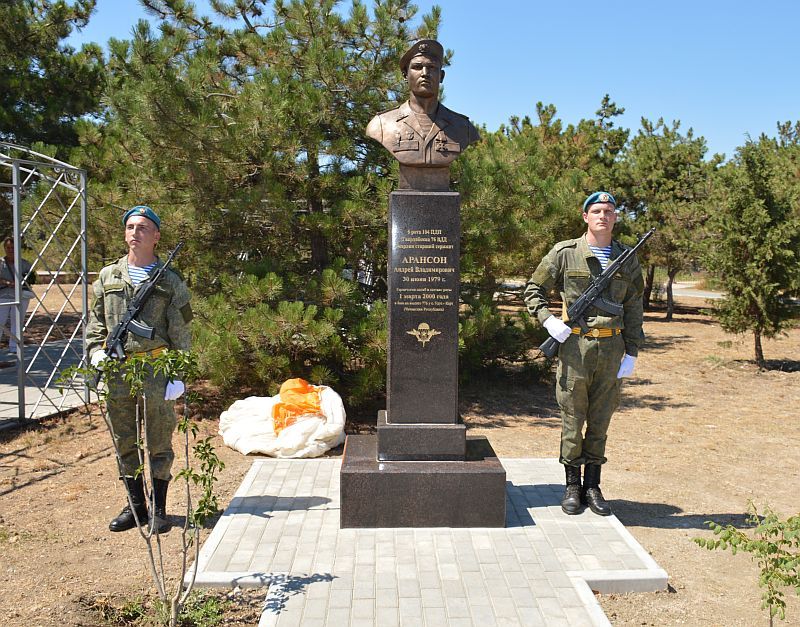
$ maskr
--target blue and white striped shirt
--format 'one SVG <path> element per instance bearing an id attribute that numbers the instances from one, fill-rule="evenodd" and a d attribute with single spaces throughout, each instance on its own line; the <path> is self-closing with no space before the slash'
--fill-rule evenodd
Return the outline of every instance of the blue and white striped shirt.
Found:
<path id="1" fill-rule="evenodd" d="M 610 258 L 612 248 L 611 244 L 606 247 L 600 247 L 589 245 L 589 247 L 592 252 L 599 261 L 602 268 L 604 271 L 607 266 Z"/>
<path id="2" fill-rule="evenodd" d="M 157 262 L 154 262 L 145 267 L 138 267 L 128 263 L 128 269 L 129 275 L 134 286 L 137 286 L 148 278 L 149 273 L 157 266 Z"/>

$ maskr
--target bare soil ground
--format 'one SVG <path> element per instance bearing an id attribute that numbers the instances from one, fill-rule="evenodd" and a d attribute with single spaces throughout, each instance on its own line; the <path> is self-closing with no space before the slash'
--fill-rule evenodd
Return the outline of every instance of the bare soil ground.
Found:
<path id="1" fill-rule="evenodd" d="M 612 422 L 602 488 L 619 518 L 671 577 L 668 592 L 598 596 L 607 615 L 614 625 L 767 625 L 767 613 L 760 609 L 757 566 L 745 555 L 705 551 L 692 542 L 693 537 L 711 537 L 706 519 L 745 527 L 748 501 L 770 506 L 784 517 L 800 512 L 800 328 L 764 345 L 771 369 L 761 372 L 752 364 L 752 338 L 725 335 L 709 316 L 700 313 L 701 301 L 684 299 L 673 323 L 664 323 L 662 313 L 648 313 L 645 325 L 648 340 L 638 362 L 635 377 L 624 384 L 622 405 Z M 91 415 L 77 413 L 30 428 L 0 432 L 0 590 L 0 625 L 99 625 L 126 601 L 152 598 L 152 588 L 142 540 L 135 531 L 113 534 L 106 527 L 125 500 L 102 417 L 96 411 Z M 462 412 L 473 434 L 486 435 L 502 457 L 557 457 L 560 421 L 551 385 L 504 379 L 461 393 Z M 223 505 L 228 502 L 253 460 L 225 447 L 216 435 L 216 418 L 225 405 L 206 389 L 209 398 L 199 417 L 201 434 L 213 435 L 225 467 L 217 487 Z M 257 622 L 263 591 L 230 596 L 225 625 L 252 625 Z M 787 624 L 800 624 L 800 600 L 788 591 Z M 167 559 L 176 556 L 180 531 L 174 528 L 162 540 Z M 185 500 L 179 489 L 170 493 L 170 512 L 177 514 Z M 370 430 L 368 418 L 348 423 L 348 431 Z"/>
<path id="2" fill-rule="evenodd" d="M 800 329 L 792 329 L 787 336 L 765 342 L 764 350 L 770 369 L 760 372 L 753 363 L 752 336 L 727 336 L 711 318 L 698 312 L 704 301 L 684 298 L 672 323 L 663 322 L 663 313 L 651 312 L 645 318 L 646 343 L 636 367 L 635 377 L 624 384 L 621 406 L 611 423 L 602 487 L 618 518 L 670 576 L 669 592 L 625 595 L 602 595 L 598 598 L 613 625 L 693 625 L 746 626 L 768 624 L 767 612 L 761 610 L 757 568 L 747 555 L 701 549 L 691 538 L 713 536 L 704 523 L 708 520 L 745 527 L 749 500 L 761 509 L 767 504 L 784 518 L 800 512 Z M 558 457 L 560 418 L 549 384 L 462 395 L 471 433 L 487 435 L 501 456 Z M 800 599 L 787 590 L 787 624 L 800 624 Z"/>

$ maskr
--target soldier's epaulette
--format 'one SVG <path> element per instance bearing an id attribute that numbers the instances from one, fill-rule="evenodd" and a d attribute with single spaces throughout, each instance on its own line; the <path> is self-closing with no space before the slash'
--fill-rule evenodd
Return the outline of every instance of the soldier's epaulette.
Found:
<path id="1" fill-rule="evenodd" d="M 185 282 L 185 279 L 181 272 L 175 268 L 171 266 L 166 270 L 175 274 L 182 282 Z"/>
<path id="2" fill-rule="evenodd" d="M 622 250 L 623 252 L 631 249 L 633 247 L 623 243 L 616 239 L 612 241 L 617 244 Z"/>
<path id="3" fill-rule="evenodd" d="M 100 271 L 98 276 L 103 279 L 107 279 L 111 277 L 118 278 L 122 278 L 122 272 L 116 263 L 104 266 Z"/>
<path id="4" fill-rule="evenodd" d="M 379 111 L 376 115 L 375 113 L 375 117 L 383 115 L 389 113 L 393 111 L 399 111 L 400 107 L 398 106 L 393 106 L 395 107 L 390 107 L 386 109 Z"/>
<path id="5" fill-rule="evenodd" d="M 573 248 L 577 246 L 578 241 L 576 238 L 571 240 L 565 240 L 557 243 L 554 247 L 555 251 L 560 251 L 566 248 Z"/>
<path id="6" fill-rule="evenodd" d="M 440 102 L 439 108 L 440 106 L 440 111 L 439 115 L 443 115 L 445 117 L 461 118 L 464 120 L 469 121 L 469 117 L 466 115 L 455 111 L 446 107 Z"/>

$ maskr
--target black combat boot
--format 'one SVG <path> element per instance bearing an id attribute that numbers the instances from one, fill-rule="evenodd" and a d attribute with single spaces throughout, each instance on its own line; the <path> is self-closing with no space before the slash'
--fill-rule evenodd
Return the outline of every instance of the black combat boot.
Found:
<path id="1" fill-rule="evenodd" d="M 602 516 L 607 516 L 612 514 L 611 508 L 604 498 L 600 489 L 601 466 L 597 464 L 589 464 L 585 465 L 584 480 L 583 502 L 596 514 Z"/>
<path id="2" fill-rule="evenodd" d="M 561 502 L 561 507 L 564 512 L 569 515 L 579 514 L 581 507 L 581 472 L 580 467 L 565 465 L 566 483 L 566 488 L 564 496 Z"/>
<path id="3" fill-rule="evenodd" d="M 135 517 L 130 504 L 126 504 L 120 514 L 110 522 L 109 527 L 110 531 L 115 532 L 125 531 L 136 527 L 136 518 L 137 516 L 140 525 L 146 524 L 148 518 L 147 509 L 145 501 L 143 482 L 141 475 L 135 478 L 133 477 L 122 477 L 134 508 L 136 515 Z"/>
<path id="4" fill-rule="evenodd" d="M 153 515 L 150 521 L 150 528 L 155 533 L 164 533 L 170 528 L 170 524 L 167 518 L 166 509 L 166 502 L 169 480 L 153 479 L 153 489 L 154 507 Z"/>

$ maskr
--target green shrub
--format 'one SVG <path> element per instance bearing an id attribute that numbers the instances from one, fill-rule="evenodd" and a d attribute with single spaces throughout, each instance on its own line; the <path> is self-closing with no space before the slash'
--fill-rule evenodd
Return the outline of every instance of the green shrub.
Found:
<path id="1" fill-rule="evenodd" d="M 230 603 L 218 597 L 202 593 L 193 593 L 187 600 L 178 619 L 178 624 L 182 627 L 213 627 L 222 623 L 225 610 Z"/>
<path id="2" fill-rule="evenodd" d="M 270 272 L 261 278 L 251 274 L 228 275 L 221 277 L 219 293 L 197 300 L 197 321 L 194 330 L 201 374 L 228 392 L 250 387 L 260 395 L 274 395 L 286 379 L 300 377 L 312 383 L 332 386 L 351 405 L 360 405 L 382 393 L 385 384 L 386 342 L 386 311 L 383 303 L 368 304 L 355 283 L 341 277 L 343 263 L 340 259 L 333 266 L 310 278 L 293 275 L 282 278 Z"/>
<path id="3" fill-rule="evenodd" d="M 463 383 L 468 383 L 471 379 L 487 370 L 503 368 L 513 364 L 526 366 L 536 353 L 532 351 L 544 338 L 541 327 L 533 322 L 527 312 L 522 312 L 518 318 L 499 312 L 493 304 L 476 303 L 472 306 L 466 307 L 462 313 L 459 325 L 459 374 Z"/>
<path id="4" fill-rule="evenodd" d="M 765 589 L 762 594 L 762 609 L 768 609 L 771 626 L 775 615 L 784 621 L 786 606 L 783 589 L 792 587 L 800 597 L 800 515 L 792 516 L 782 521 L 769 507 L 765 508 L 764 516 L 760 516 L 751 501 L 748 520 L 753 526 L 749 534 L 730 525 L 723 526 L 712 521 L 705 521 L 717 539 L 694 538 L 695 543 L 710 550 L 730 550 L 734 555 L 739 551 L 750 553 L 760 567 L 759 586 Z"/>

